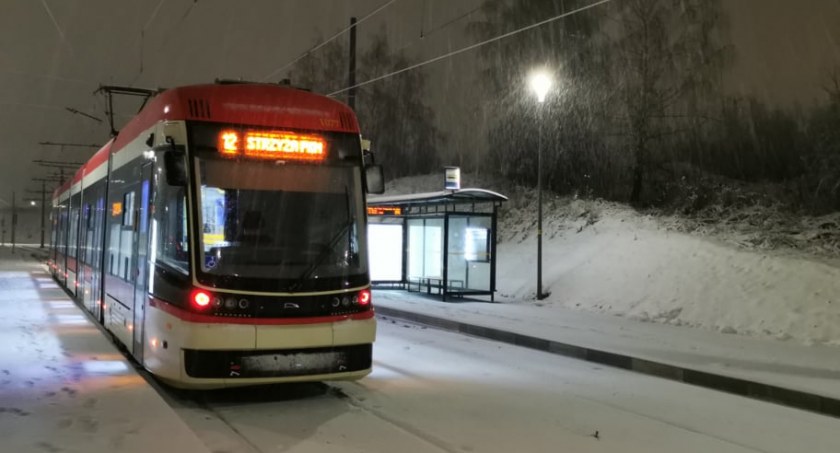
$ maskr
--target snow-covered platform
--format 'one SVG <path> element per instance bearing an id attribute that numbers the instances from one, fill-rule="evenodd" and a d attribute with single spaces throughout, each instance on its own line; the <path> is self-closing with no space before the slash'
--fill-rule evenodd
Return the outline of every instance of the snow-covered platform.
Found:
<path id="1" fill-rule="evenodd" d="M 840 417 L 840 348 L 820 345 L 806 345 L 790 341 L 778 341 L 722 333 L 687 327 L 644 322 L 603 314 L 571 310 L 554 306 L 538 306 L 532 303 L 443 302 L 398 290 L 376 290 L 372 299 L 379 314 L 407 319 L 469 334 L 620 367 L 690 383 L 769 400 Z"/>
<path id="2" fill-rule="evenodd" d="M 17 452 L 43 451 L 84 452 L 208 452 L 206 447 L 106 337 L 51 279 L 44 265 L 32 258 L 31 250 L 18 248 L 14 255 L 8 247 L 0 247 L 0 438 L 3 442 L 2 451 Z"/>

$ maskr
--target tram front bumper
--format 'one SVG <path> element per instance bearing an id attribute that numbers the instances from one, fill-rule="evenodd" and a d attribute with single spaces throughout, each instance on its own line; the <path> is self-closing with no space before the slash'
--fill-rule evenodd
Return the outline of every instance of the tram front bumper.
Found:
<path id="1" fill-rule="evenodd" d="M 374 315 L 366 319 L 348 319 L 330 322 L 305 324 L 234 324 L 189 322 L 159 310 L 149 311 L 151 320 L 149 334 L 154 337 L 153 344 L 144 358 L 144 363 L 149 370 L 170 385 L 187 388 L 212 388 L 285 382 L 332 380 L 356 380 L 370 373 L 372 344 L 375 338 L 376 324 Z"/>

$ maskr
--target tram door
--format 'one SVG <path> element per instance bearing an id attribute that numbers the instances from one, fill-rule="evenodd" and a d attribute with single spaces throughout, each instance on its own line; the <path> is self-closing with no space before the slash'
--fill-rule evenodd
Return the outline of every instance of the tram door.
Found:
<path id="1" fill-rule="evenodd" d="M 152 197 L 154 166 L 150 163 L 145 163 L 141 170 L 140 201 L 137 210 L 135 227 L 137 231 L 135 244 L 133 269 L 136 269 L 134 284 L 133 311 L 133 344 L 132 353 L 139 363 L 143 364 L 144 326 L 146 305 L 148 297 L 148 256 L 150 241 L 150 224 L 152 204 L 151 203 Z"/>
<path id="2" fill-rule="evenodd" d="M 93 273 L 91 277 L 90 294 L 91 298 L 89 302 L 94 316 L 100 323 L 104 323 L 104 315 L 102 307 L 102 303 L 104 299 L 104 294 L 102 291 L 102 270 L 104 266 L 102 250 L 104 246 L 105 210 L 105 194 L 100 194 L 97 198 L 96 205 L 92 209 L 93 234 L 88 247 L 92 247 L 91 258 Z"/>
<path id="3" fill-rule="evenodd" d="M 82 300 L 83 306 L 93 313 L 95 308 L 95 302 L 97 298 L 92 279 L 96 272 L 93 264 L 92 257 L 94 256 L 93 249 L 95 245 L 94 238 L 94 220 L 95 212 L 93 206 L 86 200 L 88 193 L 85 193 L 81 209 L 81 223 L 79 231 L 79 249 L 78 253 L 79 265 L 78 281 L 81 283 L 78 287 L 79 297 Z"/>

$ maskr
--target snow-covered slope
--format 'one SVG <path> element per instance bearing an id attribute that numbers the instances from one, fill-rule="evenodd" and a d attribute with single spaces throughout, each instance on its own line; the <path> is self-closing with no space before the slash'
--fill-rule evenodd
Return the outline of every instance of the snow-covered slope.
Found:
<path id="1" fill-rule="evenodd" d="M 802 342 L 840 345 L 840 266 L 830 260 L 813 258 L 792 250 L 752 250 L 731 245 L 726 229 L 717 229 L 712 236 L 681 233 L 674 226 L 678 219 L 644 215 L 619 204 L 595 200 L 581 200 L 544 194 L 544 240 L 543 283 L 550 296 L 542 301 L 536 301 L 536 198 L 532 190 L 465 176 L 463 186 L 489 188 L 511 197 L 501 214 L 498 257 L 498 298 L 507 303 L 538 304 L 601 312 L 643 320 L 782 339 L 792 338 Z M 399 179 L 389 186 L 389 193 L 440 190 L 442 175 Z"/>

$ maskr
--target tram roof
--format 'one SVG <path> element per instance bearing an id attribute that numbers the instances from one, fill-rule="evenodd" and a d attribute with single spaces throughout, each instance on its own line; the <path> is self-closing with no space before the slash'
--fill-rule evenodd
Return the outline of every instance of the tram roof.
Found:
<path id="1" fill-rule="evenodd" d="M 289 86 L 259 83 L 219 83 L 178 87 L 166 90 L 151 98 L 141 112 L 125 125 L 116 138 L 114 148 L 118 150 L 154 124 L 163 121 L 198 121 L 245 125 L 257 127 L 279 127 L 310 130 L 359 133 L 359 127 L 354 113 L 348 106 L 334 99 Z"/>
<path id="2" fill-rule="evenodd" d="M 238 82 L 224 82 L 212 84 L 190 85 L 163 90 L 151 97 L 141 111 L 122 127 L 117 136 L 105 145 L 64 184 L 54 191 L 54 196 L 63 193 L 84 176 L 107 161 L 110 154 L 115 153 L 155 124 L 164 121 L 198 121 L 261 127 L 268 127 L 337 132 L 359 133 L 360 129 L 354 112 L 346 105 L 334 99 L 290 86 L 264 83 Z"/>

